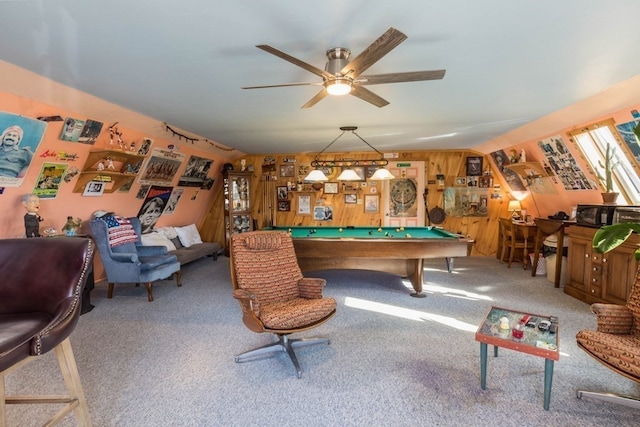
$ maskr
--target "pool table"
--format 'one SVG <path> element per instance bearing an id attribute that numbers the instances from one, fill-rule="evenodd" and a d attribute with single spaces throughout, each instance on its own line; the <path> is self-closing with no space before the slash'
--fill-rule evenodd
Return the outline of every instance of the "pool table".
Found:
<path id="1" fill-rule="evenodd" d="M 411 296 L 423 297 L 424 259 L 444 257 L 450 267 L 452 257 L 460 257 L 469 255 L 471 240 L 437 227 L 342 227 L 328 226 L 312 227 L 280 226 L 269 229 L 288 231 L 292 237 L 298 260 L 302 271 L 329 269 L 362 269 L 387 272 L 409 278 L 415 291 Z"/>

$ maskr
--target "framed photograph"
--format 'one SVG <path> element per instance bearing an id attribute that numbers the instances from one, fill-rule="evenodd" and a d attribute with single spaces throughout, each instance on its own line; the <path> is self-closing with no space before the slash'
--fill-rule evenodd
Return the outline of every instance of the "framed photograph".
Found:
<path id="1" fill-rule="evenodd" d="M 332 220 L 333 212 L 333 210 L 331 206 L 315 206 L 314 209 L 314 220 L 321 221 L 328 221 Z"/>
<path id="2" fill-rule="evenodd" d="M 290 211 L 291 209 L 290 201 L 288 200 L 279 200 L 277 204 L 278 206 L 278 211 Z"/>
<path id="3" fill-rule="evenodd" d="M 325 182 L 324 185 L 324 193 L 327 194 L 338 194 L 338 191 L 339 187 L 337 182 Z"/>
<path id="4" fill-rule="evenodd" d="M 280 177 L 294 177 L 295 175 L 295 164 L 283 164 L 285 165 L 280 165 Z"/>
<path id="5" fill-rule="evenodd" d="M 460 176 L 455 178 L 455 186 L 466 186 L 467 184 L 467 176 L 461 177 Z"/>
<path id="6" fill-rule="evenodd" d="M 490 175 L 485 175 L 480 177 L 478 183 L 478 187 L 483 188 L 491 188 L 493 185 L 493 177 Z"/>
<path id="7" fill-rule="evenodd" d="M 479 156 L 470 156 L 466 158 L 466 176 L 481 176 L 483 168 L 483 157 Z"/>
<path id="8" fill-rule="evenodd" d="M 106 183 L 97 181 L 91 181 L 86 184 L 83 194 L 83 196 L 88 196 L 93 197 L 102 196 L 104 192 Z"/>
<path id="9" fill-rule="evenodd" d="M 288 198 L 288 187 L 286 186 L 278 186 L 277 189 L 277 199 L 280 200 L 287 200 Z"/>
<path id="10" fill-rule="evenodd" d="M 379 196 L 377 195 L 365 195 L 364 198 L 364 212 L 367 213 L 378 213 L 379 211 Z"/>
<path id="11" fill-rule="evenodd" d="M 302 215 L 310 215 L 311 213 L 311 196 L 309 195 L 298 195 L 297 212 L 297 214 Z"/>
<path id="12" fill-rule="evenodd" d="M 356 204 L 357 202 L 357 194 L 353 193 L 348 193 L 344 195 L 345 197 L 345 204 Z"/>

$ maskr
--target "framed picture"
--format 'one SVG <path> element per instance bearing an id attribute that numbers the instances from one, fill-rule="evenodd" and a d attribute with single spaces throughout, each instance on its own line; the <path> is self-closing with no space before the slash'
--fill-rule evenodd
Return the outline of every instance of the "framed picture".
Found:
<path id="1" fill-rule="evenodd" d="M 283 164 L 285 165 L 280 165 L 280 177 L 294 177 L 295 175 L 295 164 Z"/>
<path id="2" fill-rule="evenodd" d="M 277 199 L 280 200 L 287 200 L 288 198 L 288 187 L 286 186 L 278 186 L 277 189 Z"/>
<path id="3" fill-rule="evenodd" d="M 357 202 L 357 194 L 353 193 L 348 193 L 344 195 L 345 197 L 345 204 L 356 204 Z"/>
<path id="4" fill-rule="evenodd" d="M 467 177 L 465 176 L 463 177 L 456 177 L 455 182 L 455 186 L 466 186 L 467 184 Z"/>
<path id="5" fill-rule="evenodd" d="M 365 195 L 364 198 L 365 203 L 364 204 L 364 212 L 367 213 L 378 213 L 379 211 L 379 196 L 377 195 Z"/>
<path id="6" fill-rule="evenodd" d="M 311 196 L 309 195 L 298 195 L 297 212 L 297 214 L 302 215 L 310 215 L 311 213 Z"/>
<path id="7" fill-rule="evenodd" d="M 83 196 L 92 196 L 94 197 L 103 195 L 105 188 L 105 182 L 93 181 L 91 181 L 86 184 L 83 194 Z"/>
<path id="8" fill-rule="evenodd" d="M 483 168 L 483 157 L 479 156 L 470 156 L 466 158 L 466 176 L 481 176 Z"/>
<path id="9" fill-rule="evenodd" d="M 333 212 L 333 210 L 331 206 L 315 206 L 314 209 L 314 220 L 323 221 L 328 221 L 332 220 Z"/>
<path id="10" fill-rule="evenodd" d="M 339 187 L 337 182 L 325 182 L 324 185 L 324 193 L 327 194 L 338 194 L 338 191 Z"/>
<path id="11" fill-rule="evenodd" d="M 277 204 L 278 206 L 278 211 L 290 211 L 291 209 L 290 201 L 288 200 L 279 200 Z"/>

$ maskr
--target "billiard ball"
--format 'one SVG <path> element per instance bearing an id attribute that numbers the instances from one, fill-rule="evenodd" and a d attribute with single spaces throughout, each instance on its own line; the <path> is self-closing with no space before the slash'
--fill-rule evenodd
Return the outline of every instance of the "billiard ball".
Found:
<path id="1" fill-rule="evenodd" d="M 398 228 L 396 228 L 396 232 L 399 232 L 401 230 Z"/>
<path id="2" fill-rule="evenodd" d="M 368 233 L 369 235 L 373 235 L 373 231 L 370 230 Z"/>
<path id="3" fill-rule="evenodd" d="M 400 227 L 400 231 L 404 231 L 404 227 Z"/>
<path id="4" fill-rule="evenodd" d="M 382 232 L 382 228 L 378 228 L 377 232 L 378 230 L 378 232 Z"/>
<path id="5" fill-rule="evenodd" d="M 411 238 L 411 234 L 407 233 L 406 236 L 406 238 Z"/>
<path id="6" fill-rule="evenodd" d="M 341 233 L 344 231 L 342 230 L 344 229 L 340 228 L 337 230 Z"/>

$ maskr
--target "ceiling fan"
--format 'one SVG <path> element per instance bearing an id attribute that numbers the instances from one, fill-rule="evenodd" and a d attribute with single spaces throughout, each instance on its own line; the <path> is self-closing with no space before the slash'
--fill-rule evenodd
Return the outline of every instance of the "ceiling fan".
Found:
<path id="1" fill-rule="evenodd" d="M 296 86 L 325 86 L 322 90 L 300 108 L 310 108 L 328 95 L 340 95 L 351 94 L 378 107 L 384 107 L 390 103 L 364 87 L 366 85 L 432 80 L 443 79 L 446 70 L 419 71 L 370 75 L 362 75 L 366 70 L 405 40 L 408 36 L 394 28 L 390 28 L 350 62 L 349 58 L 351 53 L 347 48 L 332 48 L 326 52 L 328 60 L 324 71 L 268 45 L 257 45 L 256 47 L 292 63 L 322 78 L 322 82 L 308 82 L 244 87 L 241 89 L 253 89 Z"/>

